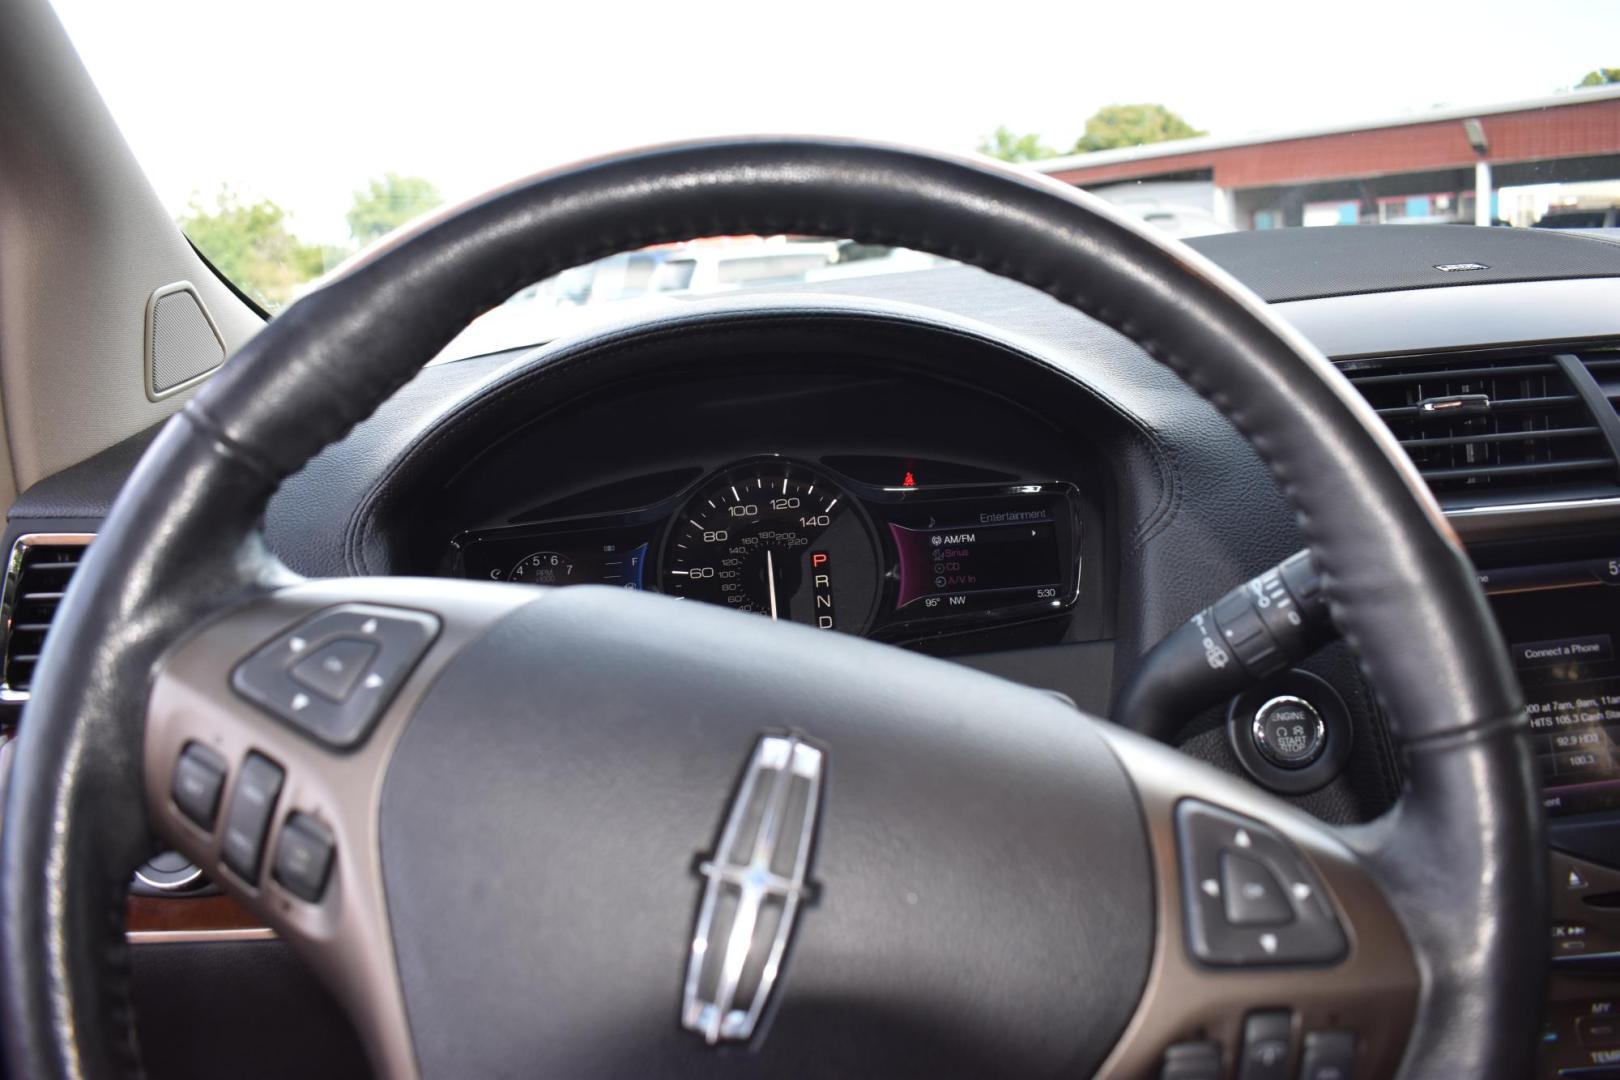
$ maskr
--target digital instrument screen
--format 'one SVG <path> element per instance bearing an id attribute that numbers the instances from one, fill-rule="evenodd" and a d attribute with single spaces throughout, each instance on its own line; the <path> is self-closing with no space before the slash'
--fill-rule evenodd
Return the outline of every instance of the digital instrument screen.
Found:
<path id="1" fill-rule="evenodd" d="M 447 569 L 468 578 L 548 587 L 595 584 L 654 592 L 813 628 L 901 641 L 957 633 L 997 623 L 1045 618 L 1073 606 L 1080 594 L 1080 497 L 1070 483 L 929 483 L 933 475 L 978 475 L 921 459 L 881 460 L 888 486 L 863 483 L 814 465 L 771 455 L 726 465 L 649 504 L 619 513 L 541 521 L 463 532 L 451 540 Z"/>
<path id="2" fill-rule="evenodd" d="M 1055 529 L 1051 520 L 1040 521 L 924 529 L 893 524 L 889 528 L 899 554 L 900 577 L 896 608 L 964 610 L 1057 597 L 1063 576 Z"/>
<path id="3" fill-rule="evenodd" d="M 1003 491 L 971 497 L 928 497 L 932 492 L 919 492 L 917 498 L 892 511 L 885 525 L 896 554 L 897 580 L 893 595 L 891 617 L 899 620 L 930 619 L 983 610 L 1061 606 L 1071 595 L 1075 579 L 1071 511 L 1062 491 L 1036 489 Z"/>
<path id="4" fill-rule="evenodd" d="M 602 529 L 574 532 L 519 530 L 494 530 L 464 539 L 460 545 L 463 575 L 471 578 L 539 585 L 560 586 L 579 584 L 601 584 L 637 590 L 645 588 L 645 573 L 651 529 Z"/>
<path id="5" fill-rule="evenodd" d="M 1553 817 L 1620 807 L 1620 664 L 1615 651 L 1620 638 L 1620 560 L 1602 559 L 1479 573 L 1489 594 L 1525 695 L 1546 810 Z"/>

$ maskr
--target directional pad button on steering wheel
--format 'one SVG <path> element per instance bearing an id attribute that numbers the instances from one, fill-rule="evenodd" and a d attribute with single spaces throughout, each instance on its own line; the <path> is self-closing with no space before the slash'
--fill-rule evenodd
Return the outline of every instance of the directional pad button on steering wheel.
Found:
<path id="1" fill-rule="evenodd" d="M 1193 799 L 1184 799 L 1176 808 L 1176 827 L 1187 916 L 1188 951 L 1203 963 L 1221 966 L 1327 963 L 1342 958 L 1346 947 L 1345 935 L 1318 880 L 1302 858 L 1275 830 L 1257 821 Z"/>
<path id="2" fill-rule="evenodd" d="M 363 639 L 349 638 L 337 638 L 315 649 L 289 669 L 289 674 L 293 680 L 337 703 L 346 701 L 379 651 L 378 644 Z"/>
<path id="3" fill-rule="evenodd" d="M 439 631 L 439 618 L 424 612 L 362 604 L 348 604 L 320 612 L 262 646 L 234 670 L 231 683 L 236 692 L 314 739 L 338 749 L 350 749 L 365 738 L 379 715 Z"/>

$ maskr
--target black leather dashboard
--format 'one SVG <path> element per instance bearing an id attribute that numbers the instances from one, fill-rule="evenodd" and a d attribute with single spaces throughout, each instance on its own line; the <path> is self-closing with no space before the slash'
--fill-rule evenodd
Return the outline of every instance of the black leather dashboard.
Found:
<path id="1" fill-rule="evenodd" d="M 1410 225 L 1391 229 L 1373 226 L 1276 230 L 1268 233 L 1241 232 L 1193 238 L 1188 244 L 1226 268 L 1267 301 L 1276 302 L 1419 289 L 1446 288 L 1512 282 L 1532 282 L 1620 276 L 1620 243 L 1595 236 L 1540 230 L 1470 228 L 1450 225 Z"/>

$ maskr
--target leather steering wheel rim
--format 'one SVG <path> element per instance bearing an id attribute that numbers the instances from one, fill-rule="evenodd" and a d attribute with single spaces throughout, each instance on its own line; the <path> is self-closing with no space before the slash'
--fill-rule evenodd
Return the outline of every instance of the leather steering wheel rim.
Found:
<path id="1" fill-rule="evenodd" d="M 168 425 L 129 480 L 65 598 L 39 669 L 10 780 L 0 852 L 0 946 L 7 1058 L 16 1077 L 107 1076 L 136 1069 L 122 919 L 126 881 L 153 844 L 143 804 L 142 736 L 153 671 L 167 649 L 217 611 L 295 580 L 264 547 L 258 522 L 277 485 L 369 414 L 468 322 L 528 282 L 609 254 L 654 243 L 738 233 L 835 235 L 933 252 L 1033 286 L 1126 334 L 1214 403 L 1263 456 L 1291 501 L 1323 577 L 1334 618 L 1376 688 L 1406 761 L 1409 788 L 1391 815 L 1345 835 L 1393 901 L 1419 960 L 1424 991 L 1403 1067 L 1406 1075 L 1520 1076 L 1528 1067 L 1538 1025 L 1547 915 L 1540 816 L 1519 694 L 1507 656 L 1461 546 L 1391 436 L 1333 367 L 1241 285 L 1187 248 L 1161 239 L 1079 190 L 992 163 L 843 140 L 742 139 L 680 144 L 593 161 L 521 181 L 431 221 L 377 250 L 273 320 Z"/>

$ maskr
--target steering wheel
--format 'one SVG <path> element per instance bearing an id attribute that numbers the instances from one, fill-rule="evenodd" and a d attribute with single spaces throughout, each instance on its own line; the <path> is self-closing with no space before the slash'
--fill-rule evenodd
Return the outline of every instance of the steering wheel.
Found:
<path id="1" fill-rule="evenodd" d="M 13 1077 L 109 1076 L 137 1068 L 122 917 L 127 880 L 161 835 L 302 952 L 347 1006 L 382 1075 L 1155 1074 L 1161 1062 L 1353 1062 L 1353 1075 L 1521 1077 L 1531 1068 L 1548 945 L 1541 821 L 1519 696 L 1504 649 L 1458 541 L 1384 427 L 1325 359 L 1220 269 L 1073 188 L 995 164 L 856 142 L 764 139 L 686 143 L 600 159 L 522 181 L 448 213 L 383 247 L 273 320 L 163 430 L 125 486 L 64 601 L 40 665 L 10 780 L 0 861 L 5 1049 Z M 1035 287 L 1126 334 L 1212 401 L 1263 456 L 1294 505 L 1338 624 L 1377 690 L 1405 759 L 1406 787 L 1394 811 L 1364 828 L 1332 828 L 1234 779 L 1032 689 L 892 648 L 652 595 L 422 579 L 299 579 L 267 552 L 259 521 L 278 484 L 374 410 L 470 320 L 529 281 L 649 243 L 743 233 L 837 236 L 934 252 Z"/>

